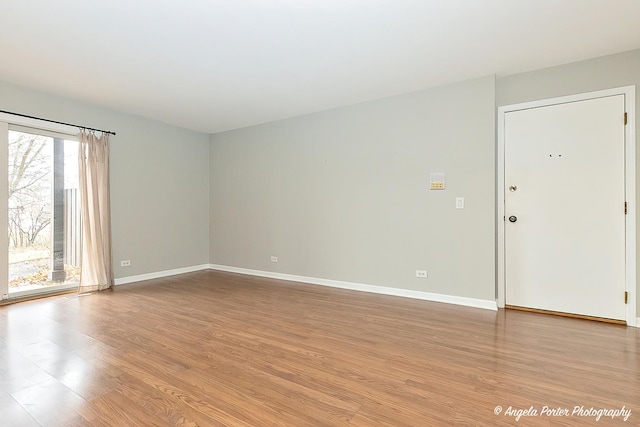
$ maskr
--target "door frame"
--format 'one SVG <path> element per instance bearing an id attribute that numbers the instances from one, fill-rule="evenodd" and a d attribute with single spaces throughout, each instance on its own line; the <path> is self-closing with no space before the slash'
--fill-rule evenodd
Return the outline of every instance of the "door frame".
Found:
<path id="1" fill-rule="evenodd" d="M 23 126 L 37 130 L 48 131 L 70 136 L 75 139 L 78 131 L 76 127 L 71 126 L 8 113 L 0 112 L 0 177 L 6 177 L 0 180 L 0 226 L 6 227 L 8 220 L 8 180 L 6 179 L 8 172 L 8 130 L 11 125 Z M 19 291 L 9 295 L 8 288 L 9 275 L 8 274 L 8 237 L 6 232 L 0 234 L 0 302 L 9 299 L 13 300 L 24 296 L 42 293 L 54 292 L 58 290 L 76 287 L 76 285 L 69 286 L 63 285 L 49 287 L 42 292 Z"/>
<path id="2" fill-rule="evenodd" d="M 625 199 L 628 205 L 627 214 L 625 218 L 625 288 L 628 293 L 628 302 L 626 308 L 626 325 L 640 327 L 640 320 L 636 318 L 637 285 L 636 280 L 636 173 L 635 90 L 635 85 L 528 102 L 503 106 L 498 107 L 497 126 L 497 186 L 496 190 L 497 210 L 496 224 L 497 232 L 497 304 L 500 309 L 505 307 L 506 288 L 505 217 L 505 121 L 506 113 L 523 110 L 619 95 L 624 95 L 627 118 L 625 129 Z"/>
<path id="3" fill-rule="evenodd" d="M 3 177 L 8 177 L 8 123 L 1 121 L 2 117 L 0 115 L 0 177 L 5 178 L 0 180 L 0 205 L 4 206 L 4 209 L 0 206 L 0 224 L 8 224 L 8 208 L 7 210 L 9 188 L 8 179 Z M 0 302 L 7 299 L 9 294 L 9 278 L 8 267 L 9 263 L 8 248 L 8 237 L 6 231 L 0 234 Z M 4 204 L 2 202 L 4 199 Z"/>

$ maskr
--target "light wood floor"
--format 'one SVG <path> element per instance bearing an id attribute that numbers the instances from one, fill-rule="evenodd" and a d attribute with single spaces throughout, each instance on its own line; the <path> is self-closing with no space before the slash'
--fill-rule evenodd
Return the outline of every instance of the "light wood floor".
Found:
<path id="1" fill-rule="evenodd" d="M 640 329 L 519 311 L 491 311 L 208 271 L 123 286 L 91 296 L 57 297 L 0 307 L 0 425 L 24 427 L 42 425 L 80 426 L 435 426 L 462 425 L 640 425 Z M 537 417 L 516 419 L 503 415 L 508 408 L 541 410 L 544 405 L 554 408 L 623 408 L 633 410 L 627 422 L 602 418 L 598 424 L 593 417 Z M 504 407 L 502 415 L 494 415 L 496 405 Z"/>

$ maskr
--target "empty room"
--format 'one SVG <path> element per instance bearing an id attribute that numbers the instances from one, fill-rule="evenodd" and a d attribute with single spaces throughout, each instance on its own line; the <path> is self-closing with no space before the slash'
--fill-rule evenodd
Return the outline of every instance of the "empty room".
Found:
<path id="1" fill-rule="evenodd" d="M 0 2 L 0 176 L 0 222 L 8 227 L 0 240 L 0 426 L 58 426 L 544 426 L 640 425 L 640 304 L 637 280 L 638 91 L 640 84 L 640 1 L 628 0 L 357 0 L 13 1 Z"/>

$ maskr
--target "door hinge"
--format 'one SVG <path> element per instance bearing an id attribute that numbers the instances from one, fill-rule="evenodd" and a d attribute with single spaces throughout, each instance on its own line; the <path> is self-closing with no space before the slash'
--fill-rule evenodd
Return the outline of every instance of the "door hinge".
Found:
<path id="1" fill-rule="evenodd" d="M 628 121 L 627 112 L 625 112 L 624 115 L 624 125 L 627 125 Z"/>
<path id="2" fill-rule="evenodd" d="M 628 212 L 628 205 L 626 201 L 624 204 L 624 214 L 626 215 Z"/>
<path id="3" fill-rule="evenodd" d="M 624 300 L 625 304 L 628 304 L 628 293 L 626 290 L 625 293 Z"/>

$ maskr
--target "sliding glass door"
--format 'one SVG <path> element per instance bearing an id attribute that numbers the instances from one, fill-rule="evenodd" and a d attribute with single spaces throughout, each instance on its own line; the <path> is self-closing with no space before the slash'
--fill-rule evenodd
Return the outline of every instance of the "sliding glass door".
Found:
<path id="1" fill-rule="evenodd" d="M 6 195 L 7 250 L 5 255 L 7 268 L 6 277 L 1 283 L 6 282 L 6 288 L 2 293 L 11 299 L 41 293 L 53 292 L 77 286 L 80 270 L 80 222 L 77 162 L 78 144 L 71 136 L 40 129 L 9 125 L 4 129 L 0 128 L 6 137 L 1 140 L 6 161 L 5 169 L 7 180 Z"/>

